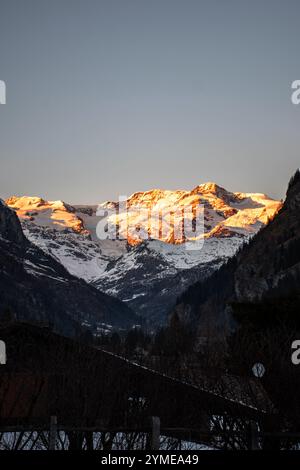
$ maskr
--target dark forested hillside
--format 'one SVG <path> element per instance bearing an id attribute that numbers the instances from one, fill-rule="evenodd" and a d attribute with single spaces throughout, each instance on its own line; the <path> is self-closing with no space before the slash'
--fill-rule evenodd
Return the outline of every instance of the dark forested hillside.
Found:
<path id="1" fill-rule="evenodd" d="M 71 335 L 82 325 L 92 330 L 98 327 L 103 323 L 121 327 L 131 326 L 138 322 L 138 318 L 126 305 L 114 298 L 102 293 L 85 282 L 69 274 L 65 268 L 53 258 L 31 243 L 24 237 L 20 223 L 15 213 L 0 201 L 0 318 L 8 312 L 17 320 L 34 321 L 51 323 L 58 332 Z"/>
<path id="2" fill-rule="evenodd" d="M 244 301 L 258 301 L 269 298 L 270 299 L 284 297 L 300 292 L 300 172 L 298 170 L 290 181 L 284 205 L 275 218 L 271 221 L 267 227 L 259 232 L 251 244 L 240 255 L 235 273 L 235 293 L 237 300 Z"/>
<path id="3" fill-rule="evenodd" d="M 213 357 L 215 365 L 240 376 L 253 376 L 252 366 L 257 363 L 263 364 L 265 373 L 261 379 L 263 385 L 278 412 L 278 429 L 294 431 L 299 430 L 300 420 L 300 405 L 297 391 L 300 386 L 300 369 L 291 360 L 293 350 L 292 343 L 300 338 L 300 174 L 299 169 L 290 181 L 283 206 L 274 219 L 253 238 L 248 245 L 244 246 L 236 256 L 203 283 L 194 284 L 178 301 L 175 314 L 180 316 L 197 331 L 198 344 L 201 354 L 201 364 L 205 363 L 205 358 Z M 286 448 L 292 448 L 294 442 L 285 442 Z M 222 344 L 221 354 L 217 349 L 218 344 Z M 209 346 L 210 339 L 214 342 L 213 347 Z"/>
<path id="4" fill-rule="evenodd" d="M 287 192 L 286 199 L 283 206 L 274 219 L 253 238 L 248 245 L 244 245 L 237 255 L 204 282 L 200 282 L 192 286 L 178 299 L 176 310 L 186 321 L 196 321 L 202 331 L 208 323 L 218 326 L 231 325 L 233 320 L 232 304 L 237 302 L 244 303 L 258 303 L 267 300 L 278 299 L 297 295 L 300 291 L 300 174 L 299 169 L 290 181 Z"/>

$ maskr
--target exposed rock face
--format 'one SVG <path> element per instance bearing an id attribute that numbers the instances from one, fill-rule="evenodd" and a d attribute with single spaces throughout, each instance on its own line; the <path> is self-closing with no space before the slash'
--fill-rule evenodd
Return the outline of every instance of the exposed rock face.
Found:
<path id="1" fill-rule="evenodd" d="M 59 263 L 25 238 L 19 221 L 15 213 L 4 204 L 0 202 L 0 316 L 8 310 L 18 319 L 28 321 L 50 322 L 59 333 L 73 335 L 80 325 L 84 325 L 94 332 L 108 324 L 119 327 L 130 326 L 137 323 L 138 319 L 128 307 L 116 299 L 102 293 L 85 282 L 73 276 Z"/>
<path id="2" fill-rule="evenodd" d="M 4 202 L 0 198 L 0 237 L 23 246 L 27 242 L 22 230 L 21 225 L 18 219 L 15 215 L 14 212 L 9 209 Z"/>

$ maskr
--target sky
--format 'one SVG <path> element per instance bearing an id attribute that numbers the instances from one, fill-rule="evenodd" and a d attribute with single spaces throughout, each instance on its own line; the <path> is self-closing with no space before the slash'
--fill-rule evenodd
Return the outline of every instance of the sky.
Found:
<path id="1" fill-rule="evenodd" d="M 7 90 L 6 105 L 0 104 L 0 197 L 5 198 L 11 195 L 31 195 L 74 203 L 95 203 L 154 188 L 171 189 L 190 189 L 206 181 L 213 181 L 229 190 L 248 192 L 263 192 L 275 198 L 284 197 L 289 178 L 299 166 L 300 124 L 300 107 L 291 103 L 291 83 L 300 78 L 300 4 L 298 0 L 0 0 L 0 79 L 5 81 Z"/>

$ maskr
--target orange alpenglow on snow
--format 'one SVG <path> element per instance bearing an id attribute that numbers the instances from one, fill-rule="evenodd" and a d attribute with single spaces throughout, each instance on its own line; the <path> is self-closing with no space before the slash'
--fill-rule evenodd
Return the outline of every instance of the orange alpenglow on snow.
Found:
<path id="1" fill-rule="evenodd" d="M 101 205 L 103 209 L 115 208 L 119 213 L 107 217 L 112 227 L 118 226 L 118 230 L 121 236 L 128 240 L 130 244 L 136 244 L 145 239 L 145 234 L 152 238 L 169 243 L 182 243 L 186 240 L 184 236 L 174 236 L 174 227 L 184 227 L 184 220 L 193 218 L 193 209 L 200 205 L 204 206 L 204 233 L 199 234 L 198 238 L 223 237 L 238 235 L 242 237 L 256 233 L 259 228 L 267 223 L 278 211 L 282 205 L 281 201 L 276 201 L 261 193 L 252 193 L 230 192 L 214 183 L 210 182 L 195 187 L 192 191 L 180 190 L 173 191 L 156 189 L 143 192 L 136 192 L 129 197 L 124 205 L 109 201 Z M 162 224 L 164 227 L 163 234 L 161 228 Z M 143 233 L 140 238 L 138 232 Z"/>
<path id="2" fill-rule="evenodd" d="M 54 201 L 46 201 L 39 197 L 30 197 L 26 196 L 20 197 L 13 196 L 5 201 L 8 206 L 16 211 L 19 218 L 25 220 L 36 221 L 37 225 L 44 226 L 51 226 L 58 230 L 62 230 L 69 228 L 78 233 L 82 233 L 86 232 L 82 220 L 77 216 L 73 207 L 60 200 Z"/>
<path id="3" fill-rule="evenodd" d="M 107 235 L 113 238 L 117 231 L 119 238 L 126 240 L 130 245 L 135 245 L 146 239 L 156 239 L 173 244 L 180 244 L 186 241 L 184 230 L 185 222 L 191 223 L 195 214 L 194 209 L 200 205 L 204 208 L 204 228 L 199 235 L 188 239 L 193 240 L 200 238 L 222 238 L 234 236 L 242 237 L 251 235 L 273 218 L 283 204 L 279 201 L 273 200 L 264 194 L 252 193 L 230 192 L 212 182 L 199 185 L 190 191 L 182 190 L 164 190 L 156 189 L 132 194 L 124 203 L 108 201 L 100 205 L 101 209 L 114 211 L 106 216 L 108 230 Z M 13 197 L 6 200 L 7 205 L 14 209 L 21 220 L 28 220 L 38 225 L 53 228 L 57 230 L 71 229 L 76 233 L 87 235 L 94 230 L 101 217 L 96 217 L 96 206 L 94 206 L 92 216 L 85 214 L 75 206 L 68 205 L 62 201 L 47 201 L 39 197 Z"/>

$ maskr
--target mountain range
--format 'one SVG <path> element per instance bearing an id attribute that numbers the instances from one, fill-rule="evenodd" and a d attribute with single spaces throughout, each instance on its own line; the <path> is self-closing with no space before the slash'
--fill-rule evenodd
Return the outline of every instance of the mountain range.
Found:
<path id="1" fill-rule="evenodd" d="M 62 265 L 70 276 L 74 276 L 84 281 L 93 289 L 122 301 L 122 305 L 126 306 L 152 325 L 164 323 L 168 314 L 174 307 L 177 299 L 189 286 L 207 278 L 229 259 L 263 227 L 272 219 L 281 207 L 281 203 L 270 198 L 263 194 L 230 192 L 214 183 L 206 183 L 195 187 L 191 191 L 179 190 L 175 191 L 155 190 L 135 193 L 122 202 L 107 201 L 98 205 L 71 205 L 61 201 L 47 201 L 40 197 L 14 196 L 6 200 L 6 205 L 18 215 L 25 237 L 37 249 L 42 250 L 44 256 Z M 204 209 L 204 231 L 197 238 L 203 238 L 204 242 L 201 249 L 188 249 L 185 237 L 174 237 L 174 221 L 180 228 L 184 223 L 183 216 L 192 218 L 192 208 L 200 204 Z M 104 229 L 106 239 L 99 239 L 96 234 L 99 222 Z M 154 226 L 149 227 L 149 211 L 155 215 Z M 166 225 L 163 231 L 159 226 L 161 218 Z M 172 212 L 173 224 L 166 219 Z M 120 235 L 117 240 L 115 233 Z"/>

